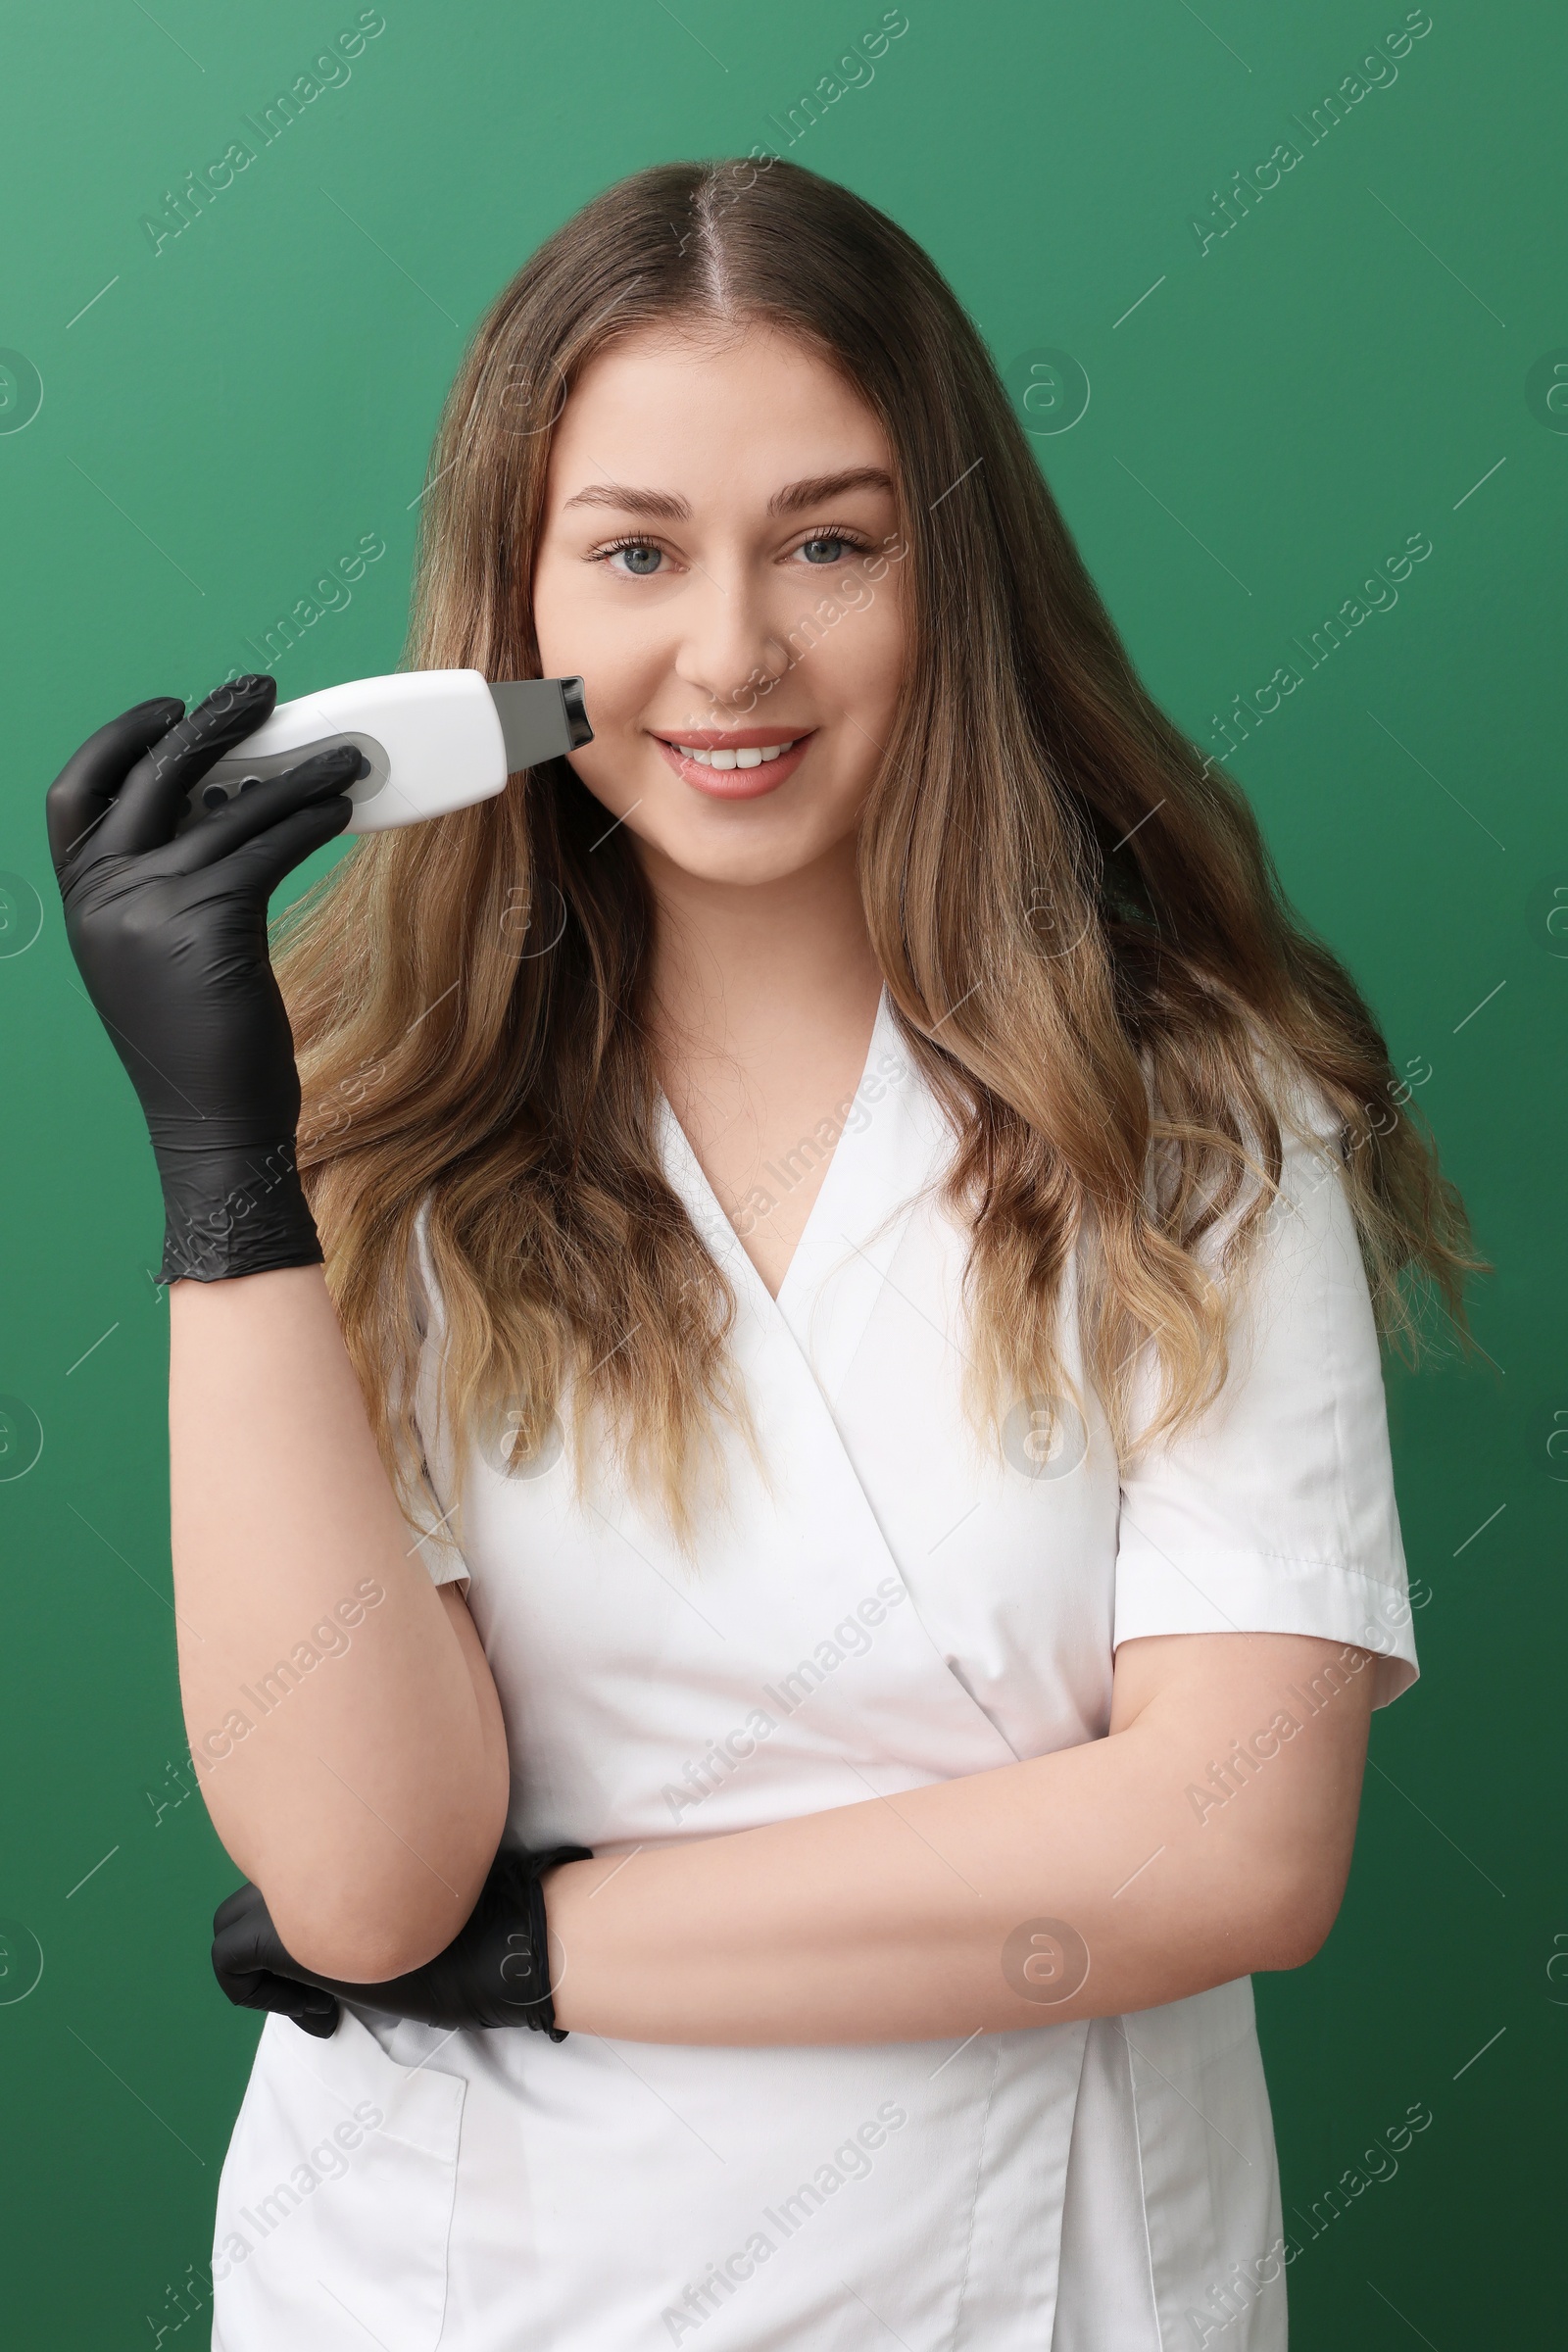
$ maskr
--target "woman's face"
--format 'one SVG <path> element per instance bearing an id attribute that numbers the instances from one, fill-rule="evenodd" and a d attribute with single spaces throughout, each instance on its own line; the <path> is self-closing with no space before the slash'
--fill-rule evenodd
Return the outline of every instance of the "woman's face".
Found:
<path id="1" fill-rule="evenodd" d="M 828 365 L 795 337 L 757 324 L 741 329 L 642 329 L 587 367 L 555 431 L 533 592 L 536 629 L 545 675 L 582 674 L 594 743 L 570 756 L 575 771 L 612 819 L 625 819 L 655 876 L 661 860 L 709 881 L 759 885 L 798 872 L 852 841 L 893 722 L 905 666 L 904 567 L 888 441 L 872 411 Z"/>

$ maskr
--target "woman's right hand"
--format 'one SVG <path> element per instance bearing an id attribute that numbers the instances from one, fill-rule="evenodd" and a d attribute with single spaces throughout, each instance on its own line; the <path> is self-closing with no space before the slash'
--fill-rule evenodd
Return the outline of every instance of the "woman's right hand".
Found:
<path id="1" fill-rule="evenodd" d="M 271 678 L 252 675 L 220 688 L 186 717 L 181 703 L 161 698 L 132 708 L 97 731 L 73 756 L 47 794 L 48 830 L 70 944 L 87 990 L 133 1083 L 149 1128 L 166 1199 L 166 1244 L 160 1281 L 216 1280 L 322 1259 L 320 1246 L 294 1165 L 300 1091 L 288 1019 L 267 949 L 268 897 L 293 867 L 342 830 L 353 809 L 343 789 L 358 771 L 360 753 L 343 746 L 248 789 L 174 837 L 190 790 L 217 760 L 264 723 L 276 698 Z"/>
<path id="2" fill-rule="evenodd" d="M 224 1899 L 215 1914 L 212 1958 L 215 1975 L 233 2003 L 291 2017 L 305 2032 L 327 2038 L 336 2029 L 340 1999 L 447 2030 L 512 2027 L 545 2031 L 558 2042 L 566 2035 L 554 2022 L 548 1960 L 549 1930 L 541 1880 L 562 1862 L 594 1859 L 589 1848 L 566 1844 L 538 1854 L 504 1848 L 495 1856 L 470 1917 L 446 1948 L 422 1967 L 381 1983 L 348 1983 L 303 1967 L 282 1944 L 260 1887 L 248 1882 Z"/>

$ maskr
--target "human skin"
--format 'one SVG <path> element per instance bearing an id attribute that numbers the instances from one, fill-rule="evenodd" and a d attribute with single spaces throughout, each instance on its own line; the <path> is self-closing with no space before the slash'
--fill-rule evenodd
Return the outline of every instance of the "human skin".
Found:
<path id="1" fill-rule="evenodd" d="M 565 1865 L 547 1882 L 559 2024 L 623 2039 L 719 2044 L 824 2044 L 943 2038 L 1141 2011 L 1256 1971 L 1297 1967 L 1317 1951 L 1337 1913 L 1351 1856 L 1373 1678 L 1370 1652 L 1306 1637 L 1230 1634 L 1145 1638 L 1117 1649 L 1109 1736 L 1016 1764 L 745 1832 Z M 1066 1923 L 1086 1948 L 1087 1974 L 1074 1989 L 1061 1978 L 1025 1988 L 1007 1939 L 1028 1923 Z M 1197 1811 L 1190 1791 L 1207 1788 L 1210 1763 L 1288 1710 L 1299 1727 L 1224 1800 Z M 1333 1661 L 1333 1693 L 1310 1715 L 1298 1694 Z"/>
<path id="2" fill-rule="evenodd" d="M 569 397 L 555 440 L 533 584 L 545 672 L 583 674 L 596 741 L 571 760 L 585 786 L 632 836 L 655 905 L 652 1047 L 664 1091 L 719 1199 L 734 1214 L 762 1163 L 809 1133 L 860 1079 L 880 989 L 856 884 L 855 838 L 910 658 L 891 456 L 877 419 L 823 360 L 774 330 L 645 331 L 600 356 Z M 1353 1844 L 1373 1676 L 1358 1669 L 1232 1803 L 1200 1821 L 1185 1791 L 1331 1658 L 1368 1658 L 1308 1637 L 1237 1634 L 1145 1638 L 1116 1651 L 1109 1736 L 1034 1760 L 760 1829 L 566 1866 L 548 1881 L 562 2023 L 572 2030 L 673 2042 L 815 2043 L 944 2037 L 1150 2007 L 1260 1969 L 1296 1966 L 1319 1946 L 1338 1909 Z M 203 1772 L 208 1808 L 234 1861 L 261 1886 L 286 1947 L 318 1973 L 369 1984 L 424 1964 L 471 1910 L 502 1831 L 511 1788 L 499 1699 L 471 1619 L 456 1587 L 432 1588 L 390 1494 L 319 1267 L 171 1288 L 172 1510 L 182 1689 L 194 1753 L 226 1707 L 365 1577 L 385 1589 L 352 1642 Z M 1036 1917 L 1067 1921 L 1090 1948 L 1089 1978 L 1064 2003 L 1031 2000 L 1004 1976 L 1000 1951 L 1011 1930 Z M 766 782 L 758 798 L 724 799 L 663 745 L 805 737 L 795 759 L 718 774 L 717 790 Z M 763 1280 L 776 1294 L 819 1182 L 818 1168 L 742 1237 Z M 804 653 L 800 621 L 836 583 L 840 614 Z M 860 476 L 775 514 L 791 485 Z"/>
<path id="3" fill-rule="evenodd" d="M 555 438 L 534 582 L 535 623 L 545 674 L 581 673 L 596 739 L 571 763 L 591 793 L 632 834 L 658 908 L 653 964 L 656 1060 L 673 1110 L 766 1285 L 775 1295 L 825 1171 L 821 1161 L 761 1216 L 736 1216 L 769 1161 L 811 1134 L 859 1084 L 881 989 L 856 878 L 856 830 L 895 717 L 906 650 L 902 542 L 891 448 L 864 401 L 822 360 L 776 330 L 726 326 L 686 334 L 647 328 L 602 355 L 576 384 Z M 751 769 L 744 780 L 772 786 L 756 799 L 720 800 L 684 779 L 662 746 L 808 737 L 798 761 Z M 656 567 L 638 577 L 614 543 L 634 535 Z"/>

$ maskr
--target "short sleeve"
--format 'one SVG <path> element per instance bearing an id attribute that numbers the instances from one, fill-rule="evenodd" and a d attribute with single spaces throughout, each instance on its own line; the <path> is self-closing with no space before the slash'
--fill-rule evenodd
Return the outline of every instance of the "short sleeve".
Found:
<path id="1" fill-rule="evenodd" d="M 1237 1631 L 1301 1634 L 1376 1651 L 1373 1705 L 1387 1705 L 1418 1678 L 1406 1566 L 1396 1502 L 1379 1344 L 1340 1151 L 1341 1120 L 1320 1089 L 1303 1075 L 1282 1098 L 1282 1198 L 1271 1204 L 1234 1303 L 1226 1386 L 1200 1421 L 1129 1460 L 1122 1479 L 1113 1642 L 1159 1634 Z M 1146 1408 L 1153 1399 L 1152 1349 L 1140 1367 Z M 1227 1231 L 1257 1188 L 1251 1179 L 1222 1229 Z M 1205 1263 L 1223 1236 L 1217 1230 L 1202 1245 Z"/>
<path id="2" fill-rule="evenodd" d="M 416 1368 L 412 1412 L 420 1451 L 416 1478 L 412 1480 L 405 1500 L 418 1534 L 415 1548 L 436 1584 L 469 1580 L 471 1572 L 449 1528 L 457 1494 L 452 1474 L 452 1449 L 440 1425 L 438 1389 L 444 1330 L 440 1294 L 427 1246 L 428 1200 L 420 1203 L 412 1237 L 408 1271 L 415 1316 L 420 1337 Z"/>

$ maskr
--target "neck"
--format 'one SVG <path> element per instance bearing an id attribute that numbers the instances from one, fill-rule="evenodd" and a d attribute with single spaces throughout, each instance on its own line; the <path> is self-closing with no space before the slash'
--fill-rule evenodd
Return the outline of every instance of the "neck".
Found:
<path id="1" fill-rule="evenodd" d="M 882 987 L 858 885 L 853 837 L 811 865 L 775 881 L 744 885 L 712 881 L 683 870 L 644 849 L 645 871 L 657 906 L 651 979 L 657 1051 L 668 1076 L 715 1061 L 750 1063 L 814 1036 L 822 1039 L 848 1030 L 868 1036 Z"/>

